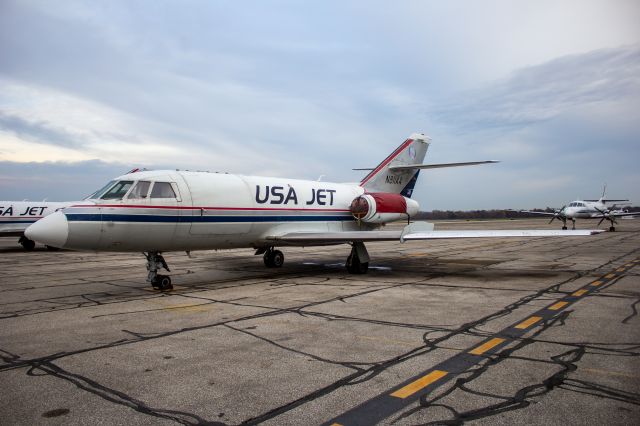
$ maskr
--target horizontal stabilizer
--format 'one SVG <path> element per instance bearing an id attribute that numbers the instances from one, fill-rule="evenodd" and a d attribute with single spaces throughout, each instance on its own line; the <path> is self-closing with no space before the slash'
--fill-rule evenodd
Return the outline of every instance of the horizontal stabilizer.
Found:
<path id="1" fill-rule="evenodd" d="M 591 202 L 601 202 L 605 203 L 618 202 L 627 202 L 630 200 L 626 199 L 602 199 L 598 200 L 584 200 L 582 201 Z"/>
<path id="2" fill-rule="evenodd" d="M 415 164 L 392 166 L 388 169 L 394 171 L 405 170 L 428 169 L 444 168 L 466 166 L 495 163 L 499 163 L 499 161 L 491 160 L 486 161 L 466 162 L 451 163 L 429 164 Z"/>

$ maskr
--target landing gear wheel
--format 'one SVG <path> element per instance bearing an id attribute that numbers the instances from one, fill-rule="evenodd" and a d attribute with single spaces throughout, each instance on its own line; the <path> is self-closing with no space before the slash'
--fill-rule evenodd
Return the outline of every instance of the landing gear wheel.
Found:
<path id="1" fill-rule="evenodd" d="M 263 258 L 265 266 L 272 268 L 278 268 L 283 266 L 284 260 L 284 254 L 280 251 L 271 249 L 266 251 Z"/>
<path id="2" fill-rule="evenodd" d="M 562 229 L 563 230 L 567 230 L 567 226 L 563 226 Z"/>
<path id="3" fill-rule="evenodd" d="M 363 274 L 367 273 L 369 264 L 368 262 L 361 262 L 357 255 L 350 254 L 347 260 L 346 265 L 347 271 L 352 274 Z"/>
<path id="4" fill-rule="evenodd" d="M 278 250 L 275 250 L 272 255 L 272 263 L 273 267 L 278 268 L 282 267 L 284 262 L 284 256 L 282 252 Z"/>
<path id="5" fill-rule="evenodd" d="M 23 236 L 22 236 L 19 241 L 19 243 L 23 246 L 24 250 L 28 251 L 32 251 L 35 247 L 35 242 Z"/>
<path id="6" fill-rule="evenodd" d="M 609 229 L 610 232 L 615 232 L 615 227 L 613 226 L 612 225 Z"/>
<path id="7" fill-rule="evenodd" d="M 161 291 L 165 291 L 172 290 L 173 288 L 170 277 L 165 275 L 158 275 L 152 284 L 154 288 L 155 288 Z"/>
<path id="8" fill-rule="evenodd" d="M 169 276 L 158 274 L 158 271 L 162 268 L 170 272 L 170 270 L 165 260 L 159 252 L 155 251 L 155 252 L 144 253 L 147 261 L 146 267 L 148 271 L 147 282 L 150 282 L 153 288 L 162 291 L 170 290 L 174 288 L 171 283 L 171 279 Z"/>

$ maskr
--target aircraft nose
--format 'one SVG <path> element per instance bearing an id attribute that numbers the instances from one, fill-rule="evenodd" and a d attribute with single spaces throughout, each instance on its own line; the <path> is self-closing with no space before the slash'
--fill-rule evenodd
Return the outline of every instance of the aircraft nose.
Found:
<path id="1" fill-rule="evenodd" d="M 27 228 L 24 233 L 27 238 L 49 246 L 63 248 L 67 241 L 69 230 L 68 222 L 65 215 L 62 212 L 58 211 L 39 220 Z"/>

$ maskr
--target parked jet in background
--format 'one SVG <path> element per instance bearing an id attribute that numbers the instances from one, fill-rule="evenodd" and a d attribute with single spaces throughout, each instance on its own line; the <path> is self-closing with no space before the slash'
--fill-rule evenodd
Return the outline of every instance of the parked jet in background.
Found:
<path id="1" fill-rule="evenodd" d="M 493 161 L 467 163 L 421 164 L 431 141 L 422 134 L 413 134 L 376 167 L 358 184 L 345 184 L 266 177 L 247 176 L 218 173 L 161 170 L 131 173 L 119 177 L 94 194 L 83 204 L 74 205 L 31 225 L 26 232 L 27 237 L 53 246 L 81 250 L 133 252 L 144 252 L 147 259 L 148 281 L 156 288 L 163 290 L 172 288 L 170 277 L 157 273 L 162 268 L 170 270 L 160 252 L 252 247 L 257 255 L 262 254 L 266 267 L 281 267 L 284 261 L 283 253 L 274 248 L 284 246 L 311 246 L 349 243 L 352 248 L 345 264 L 349 273 L 366 273 L 370 259 L 364 243 L 378 241 L 399 241 L 450 238 L 566 236 L 573 235 L 589 235 L 597 231 L 515 230 L 473 231 L 433 231 L 433 223 L 415 222 L 398 231 L 387 231 L 378 229 L 386 223 L 402 219 L 408 220 L 420 211 L 418 203 L 410 198 L 420 169 L 488 163 Z"/>
<path id="2" fill-rule="evenodd" d="M 30 251 L 35 247 L 35 242 L 24 236 L 24 232 L 27 227 L 42 218 L 74 203 L 75 202 L 36 202 L 24 201 L 20 202 L 14 201 L 0 201 L 0 236 L 19 236 L 19 242 L 25 250 Z M 56 248 L 52 246 L 47 246 L 50 248 Z"/>
<path id="3" fill-rule="evenodd" d="M 606 189 L 605 184 L 602 195 L 598 200 L 575 200 L 552 213 L 552 212 L 529 211 L 525 210 L 521 212 L 541 215 L 552 216 L 550 223 L 557 219 L 563 222 L 563 230 L 567 230 L 567 220 L 572 220 L 572 229 L 575 229 L 575 225 L 576 219 L 600 219 L 597 226 L 607 219 L 610 223 L 609 231 L 615 231 L 616 218 L 627 217 L 632 217 L 638 213 L 634 213 L 624 212 L 617 208 L 616 204 L 608 205 L 606 203 L 613 203 L 628 202 L 628 199 L 605 199 Z"/>

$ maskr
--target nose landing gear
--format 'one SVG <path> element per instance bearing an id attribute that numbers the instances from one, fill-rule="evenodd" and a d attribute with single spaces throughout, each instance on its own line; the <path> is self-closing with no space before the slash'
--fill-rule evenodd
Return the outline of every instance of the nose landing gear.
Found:
<path id="1" fill-rule="evenodd" d="M 144 254 L 147 260 L 147 264 L 146 267 L 149 272 L 148 273 L 147 281 L 150 282 L 154 289 L 157 289 L 161 291 L 165 291 L 173 289 L 170 276 L 162 275 L 157 273 L 159 269 L 163 268 L 169 272 L 171 272 L 163 256 L 158 252 L 149 252 Z"/>

